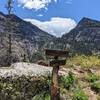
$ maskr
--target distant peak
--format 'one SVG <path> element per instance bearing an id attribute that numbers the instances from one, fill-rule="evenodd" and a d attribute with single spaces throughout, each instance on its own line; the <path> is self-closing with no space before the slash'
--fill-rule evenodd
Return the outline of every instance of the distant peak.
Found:
<path id="1" fill-rule="evenodd" d="M 88 20 L 92 20 L 92 19 L 85 17 L 83 17 L 82 20 L 84 21 Z"/>
<path id="2" fill-rule="evenodd" d="M 89 18 L 83 17 L 85 18 L 82 18 L 78 24 L 80 26 L 81 25 L 82 26 L 86 26 L 93 25 L 94 27 L 95 24 L 100 23 L 100 21 L 97 21 Z M 97 24 L 99 25 L 100 25 L 100 24 Z"/>

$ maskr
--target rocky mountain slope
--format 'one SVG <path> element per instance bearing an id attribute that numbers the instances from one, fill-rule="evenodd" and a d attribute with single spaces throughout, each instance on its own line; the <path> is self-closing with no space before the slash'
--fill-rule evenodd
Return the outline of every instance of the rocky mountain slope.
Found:
<path id="1" fill-rule="evenodd" d="M 9 34 L 11 34 L 11 40 L 12 56 L 12 62 L 21 61 L 23 59 L 25 59 L 26 55 L 29 59 L 31 57 L 33 53 L 40 51 L 45 47 L 54 39 L 55 39 L 55 37 L 43 31 L 36 26 L 30 23 L 25 21 L 13 14 L 9 16 L 4 14 L 0 12 L 0 65 L 3 65 L 6 61 L 7 63 L 7 52 L 9 45 Z"/>
<path id="2" fill-rule="evenodd" d="M 9 16 L 4 14 L 1 11 L 0 14 L 0 66 L 2 66 L 6 64 L 7 63 L 9 46 L 9 34 L 11 34 L 11 40 L 12 58 L 12 62 L 27 60 L 32 61 L 30 62 L 35 62 L 43 57 L 40 55 L 45 53 L 43 51 L 45 47 L 49 47 L 53 49 L 69 49 L 70 53 L 71 52 L 82 54 L 96 54 L 100 53 L 100 22 L 88 18 L 84 18 L 79 22 L 77 26 L 68 33 L 63 35 L 61 38 L 57 38 L 43 31 L 36 26 L 30 23 L 23 20 L 17 16 L 13 14 Z"/>
<path id="3" fill-rule="evenodd" d="M 93 20 L 88 18 L 83 18 L 78 24 L 75 28 L 68 33 L 62 36 L 62 39 L 64 43 L 68 43 L 66 44 L 71 46 L 69 47 L 75 52 L 89 54 L 95 53 L 99 53 L 100 51 L 100 22 L 98 21 Z"/>

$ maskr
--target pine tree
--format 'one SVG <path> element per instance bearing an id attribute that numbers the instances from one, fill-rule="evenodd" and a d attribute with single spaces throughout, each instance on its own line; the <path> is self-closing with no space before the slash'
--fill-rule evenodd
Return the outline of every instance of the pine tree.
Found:
<path id="1" fill-rule="evenodd" d="M 13 7 L 13 0 L 7 0 L 7 5 L 6 6 L 8 13 L 8 15 L 10 15 L 12 11 Z"/>
<path id="2" fill-rule="evenodd" d="M 11 40 L 12 36 L 11 31 L 12 33 L 12 24 L 10 20 L 11 19 L 10 16 L 12 12 L 13 6 L 13 0 L 8 0 L 7 3 L 6 7 L 8 12 L 7 24 L 6 22 L 7 25 L 6 25 L 9 31 L 8 32 L 8 53 L 7 51 L 8 55 L 7 60 L 9 67 L 11 65 L 12 61 L 12 41 Z"/>

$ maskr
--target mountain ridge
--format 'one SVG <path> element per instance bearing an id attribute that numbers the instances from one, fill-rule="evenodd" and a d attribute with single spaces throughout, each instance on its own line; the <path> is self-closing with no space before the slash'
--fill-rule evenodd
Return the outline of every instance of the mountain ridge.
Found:
<path id="1" fill-rule="evenodd" d="M 73 49 L 76 49 L 76 53 L 77 51 L 78 53 L 81 48 L 81 52 L 84 53 L 85 49 L 87 50 L 87 54 L 90 53 L 90 54 L 100 52 L 100 21 L 93 20 L 88 18 L 84 18 L 81 20 L 80 21 L 75 28 L 70 31 L 70 32 L 63 35 L 62 38 L 63 41 L 66 41 L 67 44 L 71 45 Z M 83 48 L 83 52 L 82 50 Z"/>

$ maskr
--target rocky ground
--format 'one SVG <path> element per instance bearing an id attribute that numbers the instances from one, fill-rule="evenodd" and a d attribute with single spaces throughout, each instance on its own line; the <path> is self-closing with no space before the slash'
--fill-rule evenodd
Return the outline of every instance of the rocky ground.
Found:
<path id="1" fill-rule="evenodd" d="M 7 68 L 0 68 L 0 76 L 6 77 L 10 76 L 14 76 L 12 77 L 17 76 L 25 75 L 28 76 L 35 76 L 39 75 L 37 76 L 46 75 L 51 75 L 52 69 L 52 67 L 47 67 L 35 64 L 26 63 L 22 63 L 22 62 L 20 63 L 16 63 L 11 65 L 11 67 Z M 92 73 L 98 76 L 100 76 L 100 67 L 97 68 L 83 69 L 77 66 L 76 66 L 72 68 L 67 68 L 61 67 L 59 73 L 59 75 L 67 75 L 70 70 L 76 77 L 77 77 L 82 88 L 87 95 L 88 95 L 89 99 L 90 100 L 97 100 L 97 95 L 92 89 L 91 91 L 90 84 L 86 79 L 85 81 L 85 78 L 88 73 Z"/>

